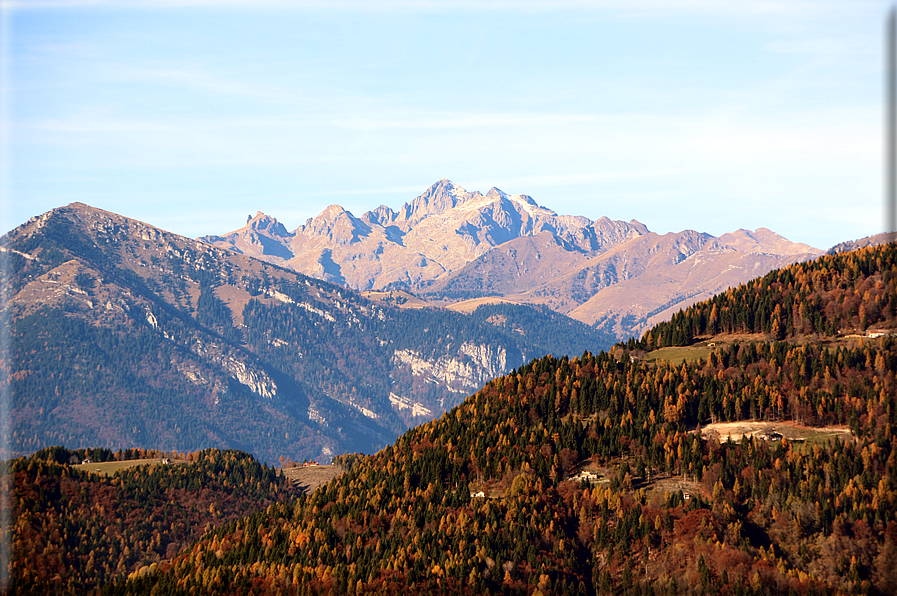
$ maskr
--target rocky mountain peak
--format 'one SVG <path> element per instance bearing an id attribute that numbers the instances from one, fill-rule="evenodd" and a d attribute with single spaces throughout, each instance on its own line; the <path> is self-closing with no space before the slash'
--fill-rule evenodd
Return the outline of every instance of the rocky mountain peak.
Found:
<path id="1" fill-rule="evenodd" d="M 287 228 L 275 218 L 265 214 L 257 210 L 256 216 L 247 216 L 247 227 L 258 232 L 267 231 L 270 235 L 284 237 L 288 237 L 293 235 L 285 229 Z"/>
<path id="2" fill-rule="evenodd" d="M 381 205 L 373 210 L 366 212 L 359 218 L 367 223 L 384 226 L 388 226 L 393 222 L 397 215 L 392 209 L 384 205 Z"/>
<path id="3" fill-rule="evenodd" d="M 308 219 L 305 225 L 300 227 L 296 232 L 309 236 L 321 237 L 340 245 L 346 245 L 358 242 L 360 238 L 369 234 L 371 230 L 369 225 L 342 207 L 334 204 L 329 206 L 316 217 Z"/>
<path id="4" fill-rule="evenodd" d="M 519 195 L 514 195 L 513 197 L 523 202 L 528 205 L 535 206 L 540 206 L 536 202 L 532 197 L 528 195 L 521 194 Z"/>
<path id="5" fill-rule="evenodd" d="M 471 193 L 447 179 L 442 179 L 433 185 L 422 194 L 409 203 L 405 204 L 399 211 L 395 219 L 396 223 L 407 229 L 430 216 L 443 213 L 459 205 L 483 196 L 478 192 Z"/>

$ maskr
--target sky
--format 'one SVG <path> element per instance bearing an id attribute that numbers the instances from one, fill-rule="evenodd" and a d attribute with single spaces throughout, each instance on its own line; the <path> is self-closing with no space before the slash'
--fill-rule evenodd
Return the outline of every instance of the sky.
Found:
<path id="1" fill-rule="evenodd" d="M 335 202 L 358 215 L 383 204 L 396 210 L 444 177 L 469 190 L 526 194 L 557 213 L 640 221 L 659 234 L 691 229 L 718 235 L 741 228 L 767 227 L 791 240 L 822 248 L 882 231 L 884 21 L 890 3 L 880 0 L 320 0 L 2 0 L 0 151 L 3 232 L 53 208 L 79 201 L 191 237 L 235 231 L 257 210 L 275 216 L 291 231 Z"/>

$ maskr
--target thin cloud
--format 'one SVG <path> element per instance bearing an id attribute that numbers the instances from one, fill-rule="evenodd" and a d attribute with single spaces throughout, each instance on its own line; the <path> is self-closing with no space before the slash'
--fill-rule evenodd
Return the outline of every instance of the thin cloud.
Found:
<path id="1" fill-rule="evenodd" d="M 79 116 L 70 118 L 58 119 L 43 119 L 19 124 L 18 128 L 22 130 L 31 130 L 49 132 L 80 134 L 98 134 L 168 132 L 181 132 L 185 127 L 172 124 L 164 124 L 157 121 L 144 121 L 132 119 L 98 118 Z"/>
<path id="2" fill-rule="evenodd" d="M 868 36 L 857 36 L 819 38 L 792 40 L 780 40 L 764 44 L 763 49 L 769 52 L 785 54 L 798 54 L 816 56 L 836 57 L 842 59 L 846 56 L 858 56 L 864 58 L 881 53 L 881 39 Z"/>
<path id="3" fill-rule="evenodd" d="M 628 13 L 650 11 L 660 14 L 676 13 L 689 14 L 809 14 L 844 6 L 871 5 L 872 1 L 852 0 L 848 3 L 838 0 L 823 2 L 807 0 L 731 0 L 724 2 L 717 0 L 4 0 L 4 8 L 19 10 L 32 10 L 56 8 L 104 7 L 146 9 L 196 7 L 223 8 L 271 8 L 297 10 L 314 9 L 377 12 L 554 12 L 570 10 L 620 10 Z"/>
<path id="4" fill-rule="evenodd" d="M 373 188 L 346 190 L 342 190 L 328 191 L 313 193 L 316 196 L 347 196 L 370 195 L 419 192 L 427 185 L 416 185 L 414 186 L 391 187 L 377 188 Z"/>
<path id="5" fill-rule="evenodd" d="M 364 129 L 447 129 L 497 127 L 526 126 L 596 122 L 607 118 L 607 116 L 589 114 L 507 113 L 435 113 L 406 116 L 401 118 L 379 117 L 355 117 L 336 119 L 333 124 L 347 128 Z"/>
<path id="6" fill-rule="evenodd" d="M 686 172 L 684 168 L 663 168 L 650 170 L 611 171 L 530 176 L 507 178 L 502 179 L 501 184 L 510 188 L 538 188 L 607 182 L 634 180 L 672 176 Z M 490 187 L 496 183 L 492 181 L 475 181 L 468 184 L 474 187 Z"/>
<path id="7" fill-rule="evenodd" d="M 262 86 L 256 82 L 246 83 L 227 78 L 217 77 L 197 69 L 175 68 L 144 69 L 129 67 L 110 67 L 102 74 L 107 78 L 120 81 L 168 85 L 176 86 L 182 88 L 186 87 L 222 95 L 239 96 L 272 102 L 281 100 L 286 94 L 286 90 Z"/>

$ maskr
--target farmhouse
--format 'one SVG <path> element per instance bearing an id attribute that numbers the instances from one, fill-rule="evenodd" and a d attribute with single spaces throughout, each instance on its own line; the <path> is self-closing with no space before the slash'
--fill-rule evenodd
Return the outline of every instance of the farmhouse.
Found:
<path id="1" fill-rule="evenodd" d="M 883 329 L 869 329 L 866 333 L 866 337 L 871 338 L 876 338 L 890 336 L 895 334 L 893 330 Z"/>
<path id="2" fill-rule="evenodd" d="M 598 481 L 599 475 L 595 472 L 587 470 L 582 470 L 570 479 L 572 480 L 577 481 L 587 481 L 593 483 Z"/>

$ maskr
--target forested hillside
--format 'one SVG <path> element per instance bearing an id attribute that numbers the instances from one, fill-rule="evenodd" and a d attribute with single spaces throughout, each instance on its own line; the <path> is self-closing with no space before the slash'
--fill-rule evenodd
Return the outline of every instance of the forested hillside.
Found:
<path id="1" fill-rule="evenodd" d="M 644 346 L 649 349 L 662 346 L 689 344 L 695 337 L 723 333 L 764 333 L 775 339 L 810 336 L 815 338 L 830 337 L 849 332 L 863 332 L 874 325 L 897 329 L 897 273 L 892 269 L 897 244 L 893 243 L 820 258 L 811 262 L 796 264 L 770 273 L 761 278 L 718 295 L 710 300 L 693 306 L 674 315 L 669 322 L 659 324 L 644 336 Z"/>
<path id="2" fill-rule="evenodd" d="M 0 529 L 13 548 L 12 574 L 14 594 L 83 594 L 96 590 L 111 579 L 154 572 L 159 561 L 170 558 L 210 529 L 292 496 L 293 492 L 285 478 L 245 453 L 212 449 L 180 455 L 185 462 L 161 464 L 162 453 L 133 450 L 115 453 L 101 449 L 72 451 L 62 448 L 52 448 L 10 462 L 10 479 L 16 493 L 11 527 Z M 156 462 L 118 471 L 108 477 L 69 463 L 72 458 L 77 462 L 89 455 L 93 462 L 153 458 Z"/>
<path id="3" fill-rule="evenodd" d="M 894 337 L 826 336 L 838 314 L 816 312 L 830 304 L 842 305 L 861 288 L 867 326 L 889 326 L 893 316 L 897 252 L 891 244 L 788 269 L 775 279 L 807 281 L 792 286 L 805 300 L 807 322 L 825 316 L 821 331 L 796 325 L 780 339 L 720 338 L 707 358 L 687 359 L 680 365 L 642 359 L 642 344 L 571 358 L 544 357 L 492 381 L 440 419 L 412 429 L 389 446 L 313 494 L 282 503 L 212 531 L 157 572 L 104 588 L 108 594 L 267 593 L 295 590 L 301 594 L 360 593 L 626 593 L 635 594 L 896 593 L 897 583 L 897 459 L 894 449 L 897 356 Z M 720 421 L 759 418 L 777 421 L 782 432 L 801 428 L 801 441 L 772 432 L 736 442 L 700 433 L 711 417 Z M 747 313 L 772 294 L 783 302 L 789 287 L 761 281 L 729 294 L 716 312 Z M 703 328 L 683 326 L 681 318 L 674 343 L 690 343 Z M 583 468 L 597 473 L 595 478 L 572 477 Z M 713 313 L 713 304 L 703 304 L 691 311 Z M 655 329 L 651 337 L 667 338 L 666 331 Z M 841 438 L 827 439 L 824 431 L 838 432 Z"/>

